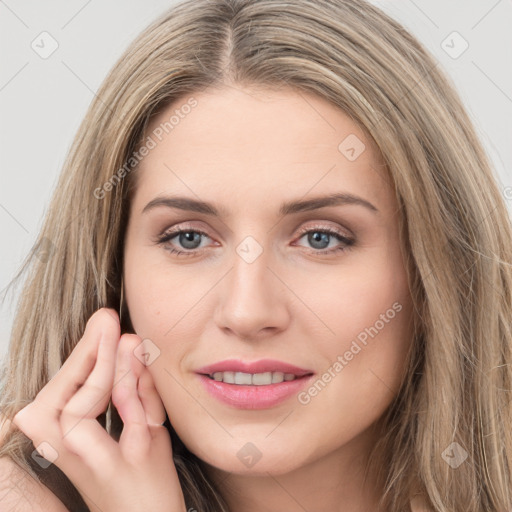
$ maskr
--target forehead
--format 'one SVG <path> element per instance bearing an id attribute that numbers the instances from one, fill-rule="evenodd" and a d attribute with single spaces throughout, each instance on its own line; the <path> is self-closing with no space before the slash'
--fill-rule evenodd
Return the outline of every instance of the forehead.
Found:
<path id="1" fill-rule="evenodd" d="M 209 90 L 183 97 L 168 106 L 152 119 L 145 134 L 145 141 L 152 140 L 152 148 L 141 161 L 137 170 L 137 185 L 134 200 L 135 208 L 140 212 L 148 200 L 159 194 L 178 193 L 218 202 L 223 205 L 225 210 L 254 207 L 303 196 L 345 191 L 361 195 L 371 202 L 391 206 L 392 199 L 386 169 L 376 145 L 348 115 L 325 100 L 314 95 L 289 89 L 273 90 L 258 90 L 234 87 L 227 87 L 219 90 Z"/>

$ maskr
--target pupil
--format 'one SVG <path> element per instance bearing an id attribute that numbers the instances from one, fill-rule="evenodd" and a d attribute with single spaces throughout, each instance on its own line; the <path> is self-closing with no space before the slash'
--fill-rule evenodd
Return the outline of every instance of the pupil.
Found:
<path id="1" fill-rule="evenodd" d="M 200 239 L 201 235 L 200 233 L 190 232 L 185 232 L 180 234 L 180 242 L 183 246 L 184 247 L 188 249 L 195 249 L 194 243 L 194 239 L 196 239 L 195 241 L 200 243 Z"/>
<path id="2" fill-rule="evenodd" d="M 309 241 L 314 247 L 318 249 L 322 249 L 329 245 L 329 239 L 330 235 L 326 233 L 316 232 L 315 232 L 309 235 Z M 316 244 L 319 242 L 321 246 L 325 241 L 325 246 L 320 247 L 316 246 Z"/>

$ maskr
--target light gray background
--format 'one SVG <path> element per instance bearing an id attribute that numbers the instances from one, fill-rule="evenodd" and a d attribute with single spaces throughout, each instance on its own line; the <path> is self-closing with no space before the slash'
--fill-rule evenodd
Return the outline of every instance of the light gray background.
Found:
<path id="1" fill-rule="evenodd" d="M 17 271 L 22 260 L 34 243 L 63 162 L 77 128 L 95 92 L 111 67 L 130 41 L 158 15 L 172 5 L 174 1 L 68 0 L 0 0 L 0 215 L 0 295 Z M 512 0 L 373 0 L 373 2 L 403 24 L 425 44 L 454 82 L 474 121 L 489 155 L 495 164 L 497 179 L 512 212 L 512 56 Z M 0 307 L 0 358 L 6 353 L 17 296 L 10 293 Z M 31 46 L 49 49 L 51 40 L 41 32 L 48 32 L 58 45 L 53 54 L 43 60 Z M 463 47 L 464 39 L 469 46 L 465 52 L 453 58 Z M 462 38 L 451 35 L 455 30 Z"/>

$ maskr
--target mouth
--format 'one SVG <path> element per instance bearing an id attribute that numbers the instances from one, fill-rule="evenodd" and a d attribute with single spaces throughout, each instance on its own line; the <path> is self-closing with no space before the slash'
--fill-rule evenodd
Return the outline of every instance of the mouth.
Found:
<path id="1" fill-rule="evenodd" d="M 195 370 L 207 393 L 224 404 L 241 409 L 267 409 L 275 406 L 289 399 L 300 392 L 312 378 L 315 372 L 277 360 L 262 360 L 254 362 L 245 362 L 238 360 L 227 360 Z"/>

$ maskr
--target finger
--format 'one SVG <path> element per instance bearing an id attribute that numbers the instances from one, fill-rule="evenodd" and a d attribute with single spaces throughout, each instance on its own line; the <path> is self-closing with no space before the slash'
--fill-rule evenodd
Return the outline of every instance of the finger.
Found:
<path id="1" fill-rule="evenodd" d="M 96 359 L 99 342 L 101 338 L 101 328 L 113 333 L 117 332 L 118 325 L 115 318 L 107 308 L 101 308 L 92 315 L 87 324 L 84 335 L 59 371 L 39 392 L 34 400 L 14 416 L 13 423 L 31 439 L 36 443 L 41 439 L 61 439 L 62 434 L 59 420 L 62 410 L 66 404 L 86 380 L 94 366 Z M 33 418 L 38 418 L 34 422 Z"/>
<path id="2" fill-rule="evenodd" d="M 147 424 L 151 426 L 162 426 L 166 419 L 166 411 L 162 402 L 161 398 L 156 389 L 152 375 L 150 371 L 147 367 L 144 367 L 138 382 L 138 392 L 145 414 Z"/>
<path id="3" fill-rule="evenodd" d="M 36 398 L 54 407 L 56 411 L 61 411 L 70 399 L 85 382 L 95 365 L 101 338 L 103 331 L 110 336 L 119 338 L 120 328 L 117 312 L 109 308 L 101 308 L 92 315 L 86 325 L 84 334 L 60 369 L 38 394 Z"/>
<path id="4" fill-rule="evenodd" d="M 116 460 L 119 451 L 116 444 L 96 419 L 106 410 L 112 391 L 116 361 L 116 354 L 119 341 L 119 329 L 111 329 L 113 323 L 109 320 L 96 328 L 101 331 L 101 335 L 96 362 L 92 371 L 81 387 L 70 399 L 63 408 L 60 418 L 60 423 L 62 427 L 64 442 L 69 449 L 80 456 L 91 469 L 98 466 L 98 456 L 105 459 L 104 471 L 110 471 L 112 460 Z"/>
<path id="5" fill-rule="evenodd" d="M 92 315 L 87 324 L 84 335 L 59 371 L 40 391 L 33 402 L 24 408 L 14 417 L 13 422 L 32 441 L 38 452 L 47 460 L 58 466 L 74 483 L 92 482 L 95 474 L 94 467 L 107 468 L 107 462 L 119 457 L 116 443 L 105 433 L 112 445 L 106 447 L 91 441 L 91 435 L 80 435 L 71 448 L 69 440 L 74 436 L 67 437 L 60 422 L 62 412 L 77 390 L 81 390 L 83 385 L 94 370 L 101 344 L 102 333 L 109 333 L 109 338 L 118 339 L 118 323 L 116 311 L 105 308 L 101 308 Z M 83 459 L 84 451 L 79 455 L 81 446 L 89 456 L 88 463 Z M 96 421 L 97 433 L 103 430 Z M 104 360 L 103 349 L 99 360 Z M 78 428 L 72 434 L 76 436 L 79 432 Z M 37 461 L 37 455 L 33 454 L 33 458 Z"/>
<path id="6" fill-rule="evenodd" d="M 141 342 L 141 337 L 131 334 L 126 334 L 121 337 L 119 346 L 115 382 L 112 393 L 112 400 L 123 422 L 123 429 L 120 437 L 119 444 L 121 451 L 127 460 L 135 461 L 146 454 L 151 438 L 146 420 L 145 412 L 137 392 L 137 383 L 143 364 L 134 356 L 134 350 Z"/>
<path id="7" fill-rule="evenodd" d="M 94 367 L 81 386 L 68 401 L 63 409 L 63 418 L 64 414 L 79 417 L 85 414 L 86 418 L 93 419 L 97 422 L 96 418 L 105 411 L 109 401 L 113 385 L 116 362 L 116 356 L 119 339 L 120 330 L 118 324 L 112 324 L 112 320 L 107 320 L 105 316 L 102 323 L 94 324 L 100 333 L 100 340 L 98 348 Z"/>

